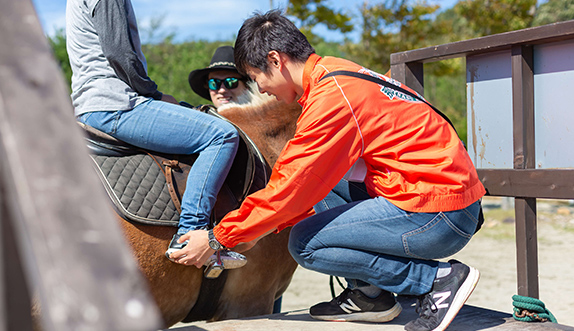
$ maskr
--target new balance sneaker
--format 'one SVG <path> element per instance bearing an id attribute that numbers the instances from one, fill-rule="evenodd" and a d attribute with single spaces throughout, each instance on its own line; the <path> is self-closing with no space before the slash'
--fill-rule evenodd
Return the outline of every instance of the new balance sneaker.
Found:
<path id="1" fill-rule="evenodd" d="M 225 250 L 221 250 L 220 253 L 220 258 L 223 264 L 225 269 L 233 269 L 238 268 L 243 266 L 248 262 L 245 256 L 239 253 L 233 251 Z M 166 249 L 165 255 L 171 262 L 176 262 L 169 256 L 174 252 L 183 248 L 187 245 L 188 241 L 182 243 L 178 243 L 178 239 L 182 236 L 176 233 L 172 238 L 169 245 L 167 251 Z M 212 261 L 217 259 L 216 253 L 208 258 L 204 265 L 209 265 Z"/>
<path id="2" fill-rule="evenodd" d="M 346 288 L 340 295 L 329 302 L 323 302 L 311 307 L 309 312 L 311 317 L 318 320 L 337 321 L 353 321 L 376 322 L 385 322 L 390 321 L 399 315 L 402 310 L 401 306 L 396 300 L 395 296 L 391 293 L 383 290 L 380 295 L 375 298 L 370 298 L 364 295 L 360 290 Z"/>
<path id="3" fill-rule="evenodd" d="M 443 277 L 435 279 L 431 291 L 418 299 L 416 310 L 419 314 L 419 318 L 406 324 L 404 330 L 411 331 L 440 331 L 445 330 L 452 321 L 462 307 L 473 291 L 477 284 L 480 276 L 478 270 L 472 267 L 463 264 L 455 260 L 450 260 L 451 272 L 447 275 Z"/>

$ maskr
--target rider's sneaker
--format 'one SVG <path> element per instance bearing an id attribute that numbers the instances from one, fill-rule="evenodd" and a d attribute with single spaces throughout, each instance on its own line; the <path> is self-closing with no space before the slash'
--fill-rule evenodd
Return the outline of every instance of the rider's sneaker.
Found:
<path id="1" fill-rule="evenodd" d="M 248 262 L 245 256 L 239 253 L 233 251 L 227 250 L 220 250 L 220 257 L 222 264 L 223 262 L 224 269 L 234 269 L 242 267 Z M 207 260 L 204 265 L 207 266 L 213 261 L 217 260 L 217 252 L 211 256 Z"/>
<path id="2" fill-rule="evenodd" d="M 176 233 L 172 238 L 169 245 L 167 251 L 166 249 L 165 255 L 170 261 L 175 262 L 170 256 L 174 252 L 183 248 L 187 245 L 188 241 L 186 241 L 183 243 L 178 243 L 177 240 L 183 235 L 181 234 Z"/>
<path id="3" fill-rule="evenodd" d="M 419 314 L 419 318 L 406 324 L 404 330 L 411 331 L 440 331 L 445 330 L 457 314 L 473 291 L 477 284 L 480 276 L 478 270 L 472 267 L 463 264 L 455 260 L 450 260 L 451 272 L 446 276 L 435 279 L 430 293 L 428 293 L 419 297 L 417 304 L 416 310 Z"/>
<path id="4" fill-rule="evenodd" d="M 383 290 L 380 295 L 375 298 L 370 298 L 363 294 L 360 290 L 346 288 L 340 295 L 329 302 L 322 302 L 311 307 L 309 312 L 311 317 L 318 320 L 337 321 L 354 321 L 377 322 L 385 322 L 390 321 L 399 315 L 402 309 L 401 305 L 397 302 L 395 296 L 391 293 Z"/>

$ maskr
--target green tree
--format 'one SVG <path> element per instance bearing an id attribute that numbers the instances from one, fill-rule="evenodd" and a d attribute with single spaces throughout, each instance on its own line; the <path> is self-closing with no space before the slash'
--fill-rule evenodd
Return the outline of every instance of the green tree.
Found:
<path id="1" fill-rule="evenodd" d="M 63 29 L 58 29 L 53 37 L 48 37 L 48 41 L 52 49 L 53 54 L 67 82 L 68 87 L 70 87 L 71 81 L 72 72 L 66 48 L 66 38 L 65 33 Z"/>
<path id="2" fill-rule="evenodd" d="M 345 33 L 352 31 L 353 27 L 351 21 L 352 15 L 339 11 L 334 10 L 323 4 L 327 1 L 319 0 L 289 0 L 287 11 L 287 15 L 294 17 L 299 21 L 299 28 L 313 45 L 318 44 L 323 39 L 312 32 L 313 28 L 319 24 L 325 25 L 329 30 L 338 31 Z"/>
<path id="3" fill-rule="evenodd" d="M 427 100 L 449 117 L 455 127 L 460 138 L 465 142 L 467 137 L 466 104 L 466 83 L 465 62 L 464 58 L 459 58 L 425 64 L 424 69 L 425 74 L 424 79 L 425 90 L 424 93 Z"/>
<path id="4" fill-rule="evenodd" d="M 436 62 L 428 63 L 424 65 L 425 98 L 439 109 L 450 118 L 456 128 L 460 138 L 465 142 L 467 138 L 466 103 L 466 79 L 465 64 L 466 62 L 464 58 L 457 58 Z M 449 43 L 466 39 L 473 38 L 475 34 L 468 24 L 467 18 L 461 16 L 456 12 L 454 8 L 448 8 L 438 13 L 432 23 L 434 27 L 435 34 L 429 38 L 431 44 L 436 45 Z"/>
<path id="5" fill-rule="evenodd" d="M 565 21 L 574 19 L 574 0 L 548 0 L 548 1 L 540 5 L 535 15 L 532 25 L 537 26 L 553 23 Z"/>
<path id="6" fill-rule="evenodd" d="M 362 29 L 361 40 L 358 44 L 348 43 L 346 50 L 352 59 L 374 70 L 385 72 L 389 69 L 390 54 L 422 47 L 429 46 L 429 36 L 436 35 L 435 26 L 431 24 L 433 15 L 440 6 L 428 4 L 425 0 L 415 2 L 408 0 L 386 0 L 380 3 L 370 4 L 365 2 L 361 9 Z"/>
<path id="7" fill-rule="evenodd" d="M 474 35 L 469 37 L 477 37 L 506 32 L 530 27 L 533 20 L 536 8 L 536 0 L 464 0 L 457 3 L 454 7 L 455 12 L 462 17 L 465 18 L 467 23 Z"/>
<path id="8" fill-rule="evenodd" d="M 454 7 L 443 10 L 437 15 L 432 24 L 434 24 L 437 33 L 433 36 L 431 38 L 434 44 L 443 44 L 476 37 L 476 34 L 470 26 L 467 18 L 459 14 L 455 9 L 456 5 Z"/>
<path id="9" fill-rule="evenodd" d="M 384 73 L 389 69 L 390 54 L 430 46 L 566 20 L 574 18 L 574 0 L 549 0 L 536 8 L 536 0 L 461 0 L 451 8 L 439 10 L 439 6 L 430 4 L 423 0 L 388 0 L 365 2 L 354 16 L 349 9 L 335 10 L 324 0 L 289 0 L 287 13 L 307 36 L 319 55 L 324 56 L 330 55 L 349 59 L 376 71 Z M 187 80 L 190 71 L 207 66 L 216 48 L 222 45 L 233 45 L 233 40 L 210 42 L 198 40 L 174 44 L 174 33 L 162 28 L 164 18 L 160 17 L 152 20 L 149 29 L 142 31 L 143 49 L 147 59 L 149 76 L 158 84 L 160 91 L 174 95 L 177 99 L 186 101 L 193 105 L 209 103 L 192 92 Z M 463 139 L 466 131 L 466 79 L 464 58 L 425 64 L 425 97 L 451 118 Z M 353 29 L 352 19 L 360 19 L 361 39 L 357 42 L 347 39 L 342 43 L 328 42 L 312 32 L 317 26 L 323 25 L 332 30 L 341 32 L 344 36 Z M 59 30 L 53 37 L 49 37 L 49 43 L 66 79 L 70 82 L 71 74 L 66 48 L 64 30 Z"/>
<path id="10" fill-rule="evenodd" d="M 337 42 L 333 42 L 319 41 L 318 43 L 314 44 L 313 45 L 317 54 L 321 56 L 327 56 L 344 57 L 344 46 Z"/>
<path id="11" fill-rule="evenodd" d="M 169 38 L 158 44 L 144 44 L 142 48 L 148 63 L 148 76 L 155 81 L 160 91 L 173 95 L 176 99 L 185 101 L 195 106 L 202 104 L 207 104 L 211 102 L 202 98 L 192 91 L 188 82 L 189 73 L 193 70 L 207 67 L 215 51 L 219 46 L 228 45 L 232 45 L 234 41 L 221 41 L 215 42 L 201 41 L 196 41 L 181 43 L 174 43 Z"/>

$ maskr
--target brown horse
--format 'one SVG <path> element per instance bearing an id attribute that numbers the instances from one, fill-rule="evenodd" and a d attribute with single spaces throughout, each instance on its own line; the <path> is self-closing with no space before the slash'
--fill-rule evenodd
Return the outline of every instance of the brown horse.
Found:
<path id="1" fill-rule="evenodd" d="M 215 307 L 211 320 L 219 320 L 268 314 L 272 313 L 274 302 L 287 289 L 297 265 L 290 255 L 287 249 L 289 229 L 277 234 L 271 234 L 260 240 L 255 247 L 244 253 L 249 262 L 242 268 L 227 271 L 227 277 L 220 296 L 214 295 Z M 172 227 L 147 225 L 130 222 L 120 218 L 127 239 L 131 246 L 142 271 L 149 284 L 149 288 L 168 327 L 183 320 L 198 301 L 201 285 L 204 280 L 203 270 L 170 262 L 165 258 L 164 253 L 168 244 L 176 229 Z M 260 150 L 268 164 L 273 165 L 286 142 L 293 136 L 297 119 L 301 113 L 301 107 L 297 104 L 286 105 L 275 100 L 258 100 L 257 102 L 234 106 L 227 106 L 218 112 L 242 129 Z"/>

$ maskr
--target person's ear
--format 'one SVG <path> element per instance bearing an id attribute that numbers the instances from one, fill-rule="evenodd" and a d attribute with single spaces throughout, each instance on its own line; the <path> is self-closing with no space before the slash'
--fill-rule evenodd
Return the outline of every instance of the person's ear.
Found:
<path id="1" fill-rule="evenodd" d="M 270 51 L 267 56 L 269 65 L 274 67 L 278 69 L 281 67 L 282 63 L 281 54 L 280 56 L 279 52 L 272 50 L 274 51 Z"/>

